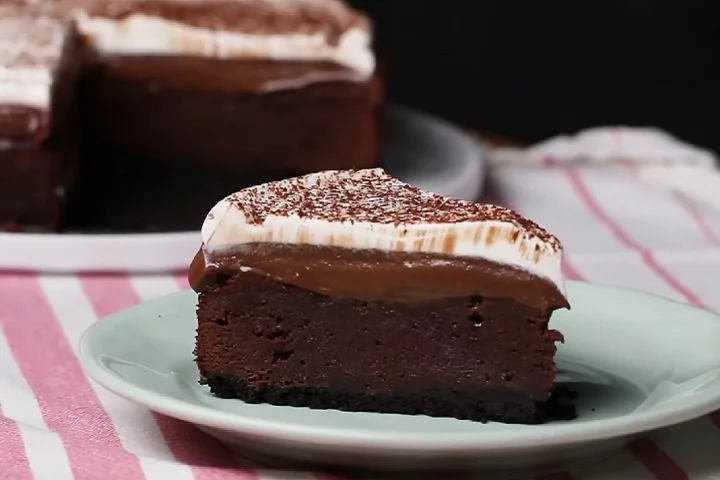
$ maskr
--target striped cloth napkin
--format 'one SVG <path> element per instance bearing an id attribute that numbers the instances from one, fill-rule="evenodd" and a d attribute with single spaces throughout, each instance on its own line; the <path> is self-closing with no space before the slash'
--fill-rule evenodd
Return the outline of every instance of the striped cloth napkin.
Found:
<path id="1" fill-rule="evenodd" d="M 284 471 L 247 462 L 188 424 L 147 411 L 100 388 L 84 375 L 75 353 L 81 332 L 99 318 L 151 298 L 188 287 L 183 275 L 84 275 L 56 276 L 0 272 L 0 406 L 0 479 L 200 480 L 311 479 L 338 478 L 314 472 Z M 720 209 L 619 169 L 589 166 L 587 162 L 555 162 L 555 166 L 528 162 L 501 162 L 492 154 L 488 188 L 493 200 L 521 211 L 557 234 L 564 242 L 567 254 L 566 275 L 570 278 L 637 289 L 719 311 L 720 307 Z M 607 457 L 560 473 L 496 475 L 468 474 L 462 479 L 500 478 L 558 480 L 718 480 L 720 472 L 720 412 L 706 417 L 656 432 Z M 456 478 L 445 472 L 426 477 L 441 480 Z"/>
<path id="2" fill-rule="evenodd" d="M 504 166 L 514 165 L 525 166 L 550 165 L 575 166 L 591 166 L 624 171 L 644 180 L 681 193 L 693 199 L 720 208 L 720 196 L 716 192 L 720 191 L 720 173 L 717 169 L 717 157 L 713 152 L 687 144 L 667 133 L 656 129 L 624 127 L 601 127 L 583 131 L 573 136 L 561 136 L 553 138 L 527 148 L 505 147 L 488 150 L 490 164 Z"/>

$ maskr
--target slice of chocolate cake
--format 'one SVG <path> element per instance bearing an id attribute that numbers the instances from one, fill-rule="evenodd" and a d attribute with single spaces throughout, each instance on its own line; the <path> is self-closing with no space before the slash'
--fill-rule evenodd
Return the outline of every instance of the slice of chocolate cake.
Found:
<path id="1" fill-rule="evenodd" d="M 199 294 L 196 358 L 202 380 L 215 395 L 257 403 L 355 411 L 430 415 L 482 421 L 537 423 L 546 420 L 546 407 L 556 375 L 554 357 L 561 334 L 547 327 L 553 310 L 570 307 L 562 289 L 560 241 L 537 225 L 508 209 L 441 197 L 400 182 L 379 169 L 353 171 L 328 171 L 245 189 L 222 200 L 209 213 L 202 227 L 203 246 L 189 270 L 190 283 Z"/>

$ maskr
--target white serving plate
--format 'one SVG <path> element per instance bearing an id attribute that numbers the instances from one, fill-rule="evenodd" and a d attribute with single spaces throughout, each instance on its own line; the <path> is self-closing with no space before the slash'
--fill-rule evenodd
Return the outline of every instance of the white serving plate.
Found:
<path id="1" fill-rule="evenodd" d="M 143 272 L 165 272 L 185 269 L 200 246 L 199 230 L 192 232 L 133 234 L 60 234 L 0 233 L 0 269 L 25 270 L 44 272 L 98 272 L 102 271 Z M 442 195 L 473 200 L 479 198 L 483 184 L 484 172 L 481 150 L 474 138 L 461 130 L 433 117 L 405 108 L 393 106 L 385 109 L 382 163 L 387 172 L 406 182 Z M 198 229 L 203 220 L 198 218 Z"/>
<path id="2" fill-rule="evenodd" d="M 567 282 L 571 310 L 555 312 L 550 325 L 564 334 L 566 343 L 559 345 L 557 360 L 560 372 L 558 382 L 579 393 L 577 419 L 536 425 L 488 424 L 422 416 L 359 413 L 247 404 L 241 401 L 216 398 L 200 385 L 192 353 L 197 322 L 195 317 L 196 295 L 190 291 L 178 293 L 117 313 L 94 324 L 81 339 L 80 358 L 89 376 L 107 389 L 154 411 L 192 423 L 231 446 L 247 458 L 268 459 L 366 469 L 404 469 L 471 468 L 498 469 L 578 462 L 619 449 L 639 434 L 696 418 L 720 408 L 720 317 L 709 312 L 647 294 L 577 282 Z"/>

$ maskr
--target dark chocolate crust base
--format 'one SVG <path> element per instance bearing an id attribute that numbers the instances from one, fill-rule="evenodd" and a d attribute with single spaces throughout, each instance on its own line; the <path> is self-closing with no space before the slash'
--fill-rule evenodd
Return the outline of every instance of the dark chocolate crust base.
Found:
<path id="1" fill-rule="evenodd" d="M 554 389 L 556 341 L 562 340 L 562 335 L 547 328 L 551 310 L 545 311 L 508 299 L 474 296 L 406 302 L 376 301 L 332 297 L 284 284 L 265 275 L 250 271 L 229 275 L 221 274 L 208 281 L 199 291 L 198 328 L 195 355 L 201 375 L 218 396 L 240 398 L 248 401 L 322 408 L 403 413 L 423 413 L 427 415 L 521 423 L 537 423 L 545 420 L 544 406 Z"/>
<path id="2" fill-rule="evenodd" d="M 374 395 L 351 389 L 295 386 L 287 387 L 268 385 L 257 388 L 252 387 L 243 379 L 233 375 L 218 373 L 208 373 L 203 382 L 208 385 L 212 393 L 221 398 L 236 398 L 252 404 L 264 403 L 281 406 L 306 407 L 317 409 L 334 409 L 343 411 L 383 413 L 445 417 L 483 422 L 500 421 L 504 423 L 539 424 L 547 420 L 546 402 L 534 401 L 529 395 L 510 391 L 483 390 L 467 392 L 440 390 L 421 390 L 413 392 Z"/>

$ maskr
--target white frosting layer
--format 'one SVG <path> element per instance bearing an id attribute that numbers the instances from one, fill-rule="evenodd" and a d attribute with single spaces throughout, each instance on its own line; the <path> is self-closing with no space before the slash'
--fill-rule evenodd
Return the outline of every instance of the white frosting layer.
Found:
<path id="1" fill-rule="evenodd" d="M 205 253 L 221 253 L 249 243 L 272 243 L 327 246 L 356 249 L 374 249 L 389 252 L 410 252 L 433 253 L 464 257 L 480 258 L 521 269 L 551 281 L 565 295 L 561 270 L 562 250 L 558 244 L 529 233 L 511 221 L 488 220 L 475 222 L 402 224 L 362 222 L 340 222 L 306 218 L 295 215 L 283 216 L 268 215 L 260 224 L 251 223 L 236 198 L 243 195 L 243 190 L 222 200 L 213 207 L 203 224 L 201 231 Z M 324 179 L 318 177 L 338 174 L 335 172 L 323 172 L 300 178 L 308 185 L 322 184 Z"/>
<path id="2" fill-rule="evenodd" d="M 19 105 L 47 109 L 50 102 L 50 91 L 52 83 L 52 73 L 60 59 L 65 32 L 60 22 L 53 18 L 43 17 L 38 18 L 18 16 L 17 12 L 0 10 L 0 105 L 5 104 Z"/>
<path id="3" fill-rule="evenodd" d="M 107 54 L 142 55 L 175 55 L 179 54 L 219 58 L 331 61 L 347 67 L 367 78 L 375 69 L 375 58 L 370 48 L 371 36 L 367 30 L 359 28 L 350 29 L 343 34 L 336 45 L 331 45 L 324 32 L 309 34 L 253 34 L 203 29 L 173 21 L 141 14 L 135 14 L 121 20 L 115 20 L 98 17 L 90 17 L 84 13 L 79 13 L 76 18 L 78 29 L 99 52 Z"/>
<path id="4" fill-rule="evenodd" d="M 52 81 L 51 77 L 50 70 L 46 68 L 10 68 L 0 67 L 0 105 L 4 104 L 21 105 L 43 109 L 48 107 L 50 100 L 50 90 Z"/>

